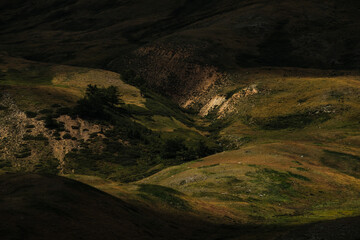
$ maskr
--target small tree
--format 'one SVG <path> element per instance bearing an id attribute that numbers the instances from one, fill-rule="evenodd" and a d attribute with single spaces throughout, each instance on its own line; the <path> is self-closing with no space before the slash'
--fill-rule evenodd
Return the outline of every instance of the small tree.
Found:
<path id="1" fill-rule="evenodd" d="M 119 95 L 118 90 L 115 86 L 111 86 L 107 88 L 99 88 L 95 85 L 90 84 L 87 88 L 84 98 L 79 100 L 78 104 L 75 108 L 75 113 L 82 117 L 94 118 L 103 119 L 107 119 L 110 111 L 115 109 L 116 105 L 118 105 L 122 103 L 119 98 L 120 94 Z"/>
<path id="2" fill-rule="evenodd" d="M 118 104 L 120 104 L 119 97 L 118 89 L 114 86 L 110 86 L 107 88 L 99 88 L 95 85 L 88 85 L 88 86 L 86 90 L 85 99 L 87 99 L 92 102 L 98 102 L 102 104 L 103 105 L 114 106 Z"/>

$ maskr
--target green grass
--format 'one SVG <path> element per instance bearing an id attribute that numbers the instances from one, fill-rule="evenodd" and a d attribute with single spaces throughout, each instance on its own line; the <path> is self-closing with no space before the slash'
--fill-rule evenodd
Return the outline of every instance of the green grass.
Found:
<path id="1" fill-rule="evenodd" d="M 253 172 L 249 172 L 245 174 L 252 179 L 249 181 L 258 185 L 263 185 L 265 189 L 264 193 L 269 195 L 268 200 L 273 201 L 271 202 L 278 201 L 289 201 L 290 199 L 289 197 L 297 193 L 295 191 L 293 188 L 293 184 L 290 178 L 295 176 L 288 173 L 282 172 L 277 171 L 272 169 L 264 168 L 265 169 L 260 169 Z M 297 175 L 296 178 L 300 178 Z"/>
<path id="2" fill-rule="evenodd" d="M 231 201 L 235 201 L 240 202 L 245 201 L 245 200 L 238 196 L 231 194 L 224 193 L 212 192 L 207 191 L 205 192 L 197 192 L 192 195 L 193 197 L 207 199 L 215 199 L 219 201 L 226 201 L 224 202 Z"/>

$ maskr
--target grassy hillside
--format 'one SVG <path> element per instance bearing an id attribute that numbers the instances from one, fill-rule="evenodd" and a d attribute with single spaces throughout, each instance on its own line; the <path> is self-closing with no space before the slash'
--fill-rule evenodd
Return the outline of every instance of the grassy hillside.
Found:
<path id="1" fill-rule="evenodd" d="M 211 122 L 208 128 L 212 134 L 217 135 L 222 145 L 227 151 L 189 163 L 170 168 L 140 181 L 140 183 L 155 184 L 173 188 L 188 195 L 227 209 L 235 215 L 239 221 L 262 223 L 298 224 L 359 214 L 358 196 L 359 186 L 359 178 L 358 171 L 360 162 L 359 141 L 359 100 L 358 72 L 336 71 L 325 71 L 296 69 L 261 68 L 263 69 L 241 69 L 232 75 L 227 85 L 222 86 L 201 110 Z"/>
<path id="2" fill-rule="evenodd" d="M 211 92 L 199 108 L 201 117 L 190 111 L 182 109 L 164 97 L 142 86 L 134 87 L 124 82 L 122 78 L 131 83 L 139 76 L 131 76 L 100 70 L 38 63 L 4 56 L 1 62 L 1 120 L 1 171 L 33 172 L 59 174 L 81 181 L 120 198 L 160 212 L 188 218 L 205 219 L 212 224 L 224 223 L 242 229 L 242 224 L 262 225 L 270 240 L 284 233 L 292 234 L 293 226 L 360 215 L 358 195 L 360 189 L 359 106 L 358 72 L 284 68 L 241 69 L 228 75 L 226 82 L 217 85 L 216 92 Z M 122 103 L 112 107 L 104 106 L 104 115 L 76 117 L 79 100 L 84 97 L 88 84 L 96 84 L 101 89 L 111 86 L 117 86 Z M 258 234 L 250 232 L 243 235 L 250 239 Z"/>
<path id="3" fill-rule="evenodd" d="M 359 215 L 358 196 L 360 184 L 356 170 L 360 166 L 359 157 L 352 152 L 340 152 L 344 149 L 323 147 L 315 145 L 291 141 L 274 143 L 251 145 L 235 151 L 229 151 L 208 157 L 198 161 L 170 168 L 141 181 L 139 183 L 157 184 L 173 188 L 188 195 L 226 209 L 231 212 L 237 221 L 260 223 L 298 224 L 355 215 Z"/>
<path id="4" fill-rule="evenodd" d="M 193 211 L 195 215 L 217 219 L 233 222 L 270 224 L 303 223 L 331 219 L 359 214 L 357 199 L 359 187 L 359 160 L 358 117 L 360 113 L 359 104 L 358 73 L 354 71 L 326 71 L 276 68 L 242 69 L 228 76 L 227 84 L 219 85 L 217 91 L 200 110 L 203 118 L 185 112 L 166 98 L 141 87 L 137 88 L 123 82 L 119 74 L 100 70 L 44 64 L 3 56 L 1 65 L 2 107 L 2 157 L 1 166 L 6 171 L 29 171 L 68 174 L 72 176 L 85 176 L 94 176 L 123 182 L 136 181 L 143 178 L 137 185 L 128 185 L 129 193 L 143 196 L 145 200 L 187 213 Z M 102 87 L 117 86 L 123 103 L 106 113 L 109 118 L 98 117 L 86 119 L 77 118 L 73 112 L 89 83 Z M 204 158 L 222 149 L 227 151 Z M 127 81 L 132 82 L 129 76 L 125 75 Z M 161 171 L 168 166 L 178 165 Z M 206 213 L 209 208 L 213 209 L 210 213 Z M 199 158 L 196 162 L 187 162 Z"/>
<path id="5" fill-rule="evenodd" d="M 196 125 L 191 115 L 184 112 L 174 104 L 157 94 L 147 90 L 141 90 L 123 82 L 121 75 L 116 73 L 100 70 L 38 63 L 4 56 L 0 65 L 1 72 L 0 83 L 2 90 L 0 104 L 1 123 L 4 127 L 1 131 L 1 165 L 7 169 L 19 171 L 42 171 L 54 173 L 74 173 L 92 175 L 124 181 L 131 181 L 140 179 L 162 169 L 167 166 L 181 163 L 207 153 L 200 152 L 195 146 L 201 141 L 205 149 L 216 148 L 215 140 L 205 138 L 206 131 L 196 130 Z M 88 84 L 97 85 L 100 89 L 112 86 L 116 87 L 120 100 L 120 104 L 110 109 L 106 106 L 99 106 L 106 111 L 87 117 L 87 113 L 96 108 L 97 101 L 85 108 L 84 112 L 79 112 L 79 100 L 83 98 Z"/>

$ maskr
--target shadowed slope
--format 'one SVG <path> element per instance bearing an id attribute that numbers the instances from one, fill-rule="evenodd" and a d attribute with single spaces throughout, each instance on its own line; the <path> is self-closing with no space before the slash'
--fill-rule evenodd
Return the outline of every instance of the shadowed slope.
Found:
<path id="1" fill-rule="evenodd" d="M 292 0 L 280 1 L 245 0 L 241 1 L 230 0 L 214 1 L 184 1 L 164 0 L 152 2 L 142 0 L 130 1 L 93 1 L 75 0 L 61 1 L 54 0 L 50 1 L 39 1 L 35 4 L 15 1 L 3 1 L 0 6 L 1 12 L 0 23 L 1 27 L 0 48 L 34 59 L 62 62 L 75 62 L 87 65 L 95 61 L 97 65 L 118 58 L 120 53 L 129 53 L 140 46 L 156 44 L 166 45 L 170 43 L 186 48 L 196 46 L 201 53 L 193 55 L 194 59 L 202 58 L 220 66 L 231 65 L 253 65 L 331 67 L 355 68 L 359 66 L 359 47 L 357 43 L 360 35 L 358 30 L 359 2 L 351 0 L 340 2 L 332 0 L 322 1 L 315 0 L 297 1 Z M 96 52 L 96 59 L 90 56 Z"/>
<path id="2" fill-rule="evenodd" d="M 195 222 L 181 222 L 151 211 L 125 202 L 84 184 L 62 177 L 31 174 L 22 175 L 16 174 L 5 174 L 0 177 L 0 185 L 1 189 L 0 196 L 0 231 L 2 239 L 169 239 L 170 235 L 174 239 L 189 239 L 192 233 L 191 229 Z M 203 231 L 207 232 L 209 228 L 205 226 Z"/>
<path id="3" fill-rule="evenodd" d="M 260 229 L 249 226 L 237 226 L 217 225 L 189 216 L 180 216 L 150 209 L 139 202 L 128 203 L 89 186 L 73 180 L 57 176 L 30 174 L 2 174 L 0 178 L 0 229 L 1 239 L 52 239 L 56 240 L 61 239 L 127 239 L 131 240 L 154 239 L 251 239 Z M 261 233 L 269 235 L 269 227 Z"/>
<path id="4" fill-rule="evenodd" d="M 158 219 L 153 216 L 149 215 L 149 212 L 130 205 L 122 201 L 88 186 L 65 178 L 52 176 L 45 176 L 33 174 L 21 175 L 7 174 L 0 177 L 1 194 L 0 209 L 1 226 L 0 230 L 2 239 L 152 239 L 156 233 L 157 238 L 161 238 L 160 229 L 165 229 L 167 224 L 162 219 Z"/>
<path id="5" fill-rule="evenodd" d="M 278 240 L 306 240 L 311 239 L 334 240 L 360 240 L 360 217 L 355 217 L 353 218 L 346 218 L 323 222 L 302 227 L 299 228 L 283 236 Z"/>
<path id="6" fill-rule="evenodd" d="M 290 239 L 302 240 L 312 236 L 318 236 L 322 239 L 358 239 L 358 218 L 350 218 L 309 225 L 294 230 L 275 227 L 264 227 L 216 225 L 192 218 L 157 213 L 136 203 L 130 204 L 84 184 L 65 178 L 56 176 L 31 174 L 6 174 L 0 176 L 0 185 L 1 189 L 0 196 L 0 233 L 2 239 L 133 239 L 259 239 L 276 239 L 283 233 L 289 232 L 281 238 L 281 240 Z M 329 229 L 334 230 L 334 234 L 328 233 Z M 343 238 L 333 238 L 339 236 Z"/>

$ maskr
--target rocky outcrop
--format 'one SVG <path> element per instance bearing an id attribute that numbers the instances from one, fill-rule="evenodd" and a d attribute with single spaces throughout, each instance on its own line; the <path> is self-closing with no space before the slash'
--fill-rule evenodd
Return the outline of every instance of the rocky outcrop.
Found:
<path id="1" fill-rule="evenodd" d="M 239 104 L 239 100 L 259 93 L 259 91 L 256 87 L 256 85 L 252 85 L 250 86 L 242 89 L 234 93 L 230 98 L 226 99 L 226 97 L 224 96 L 217 95 L 209 100 L 207 104 L 201 108 L 200 112 L 199 113 L 200 116 L 204 117 L 211 113 L 215 113 L 215 115 L 219 118 L 223 118 L 236 111 Z"/>
<path id="2" fill-rule="evenodd" d="M 231 113 L 235 112 L 239 104 L 239 100 L 243 98 L 246 98 L 250 96 L 255 95 L 259 93 L 259 91 L 256 87 L 256 85 L 251 85 L 251 86 L 244 88 L 234 94 L 225 102 L 220 106 L 218 111 L 217 114 L 218 118 L 222 118 L 226 116 Z"/>
<path id="3" fill-rule="evenodd" d="M 58 162 L 58 168 L 61 173 L 64 168 L 64 161 L 65 155 L 74 149 L 81 149 L 81 143 L 89 140 L 92 135 L 102 136 L 102 132 L 108 130 L 109 128 L 83 120 L 79 118 L 73 119 L 65 114 L 55 119 L 65 127 L 56 135 L 56 130 L 46 128 L 44 121 L 37 117 L 28 117 L 16 104 L 11 95 L 7 93 L 3 93 L 0 99 L 0 105 L 2 110 L 0 110 L 0 161 L 5 161 L 11 164 L 11 167 L 18 170 L 34 171 L 40 160 L 55 158 Z"/>

